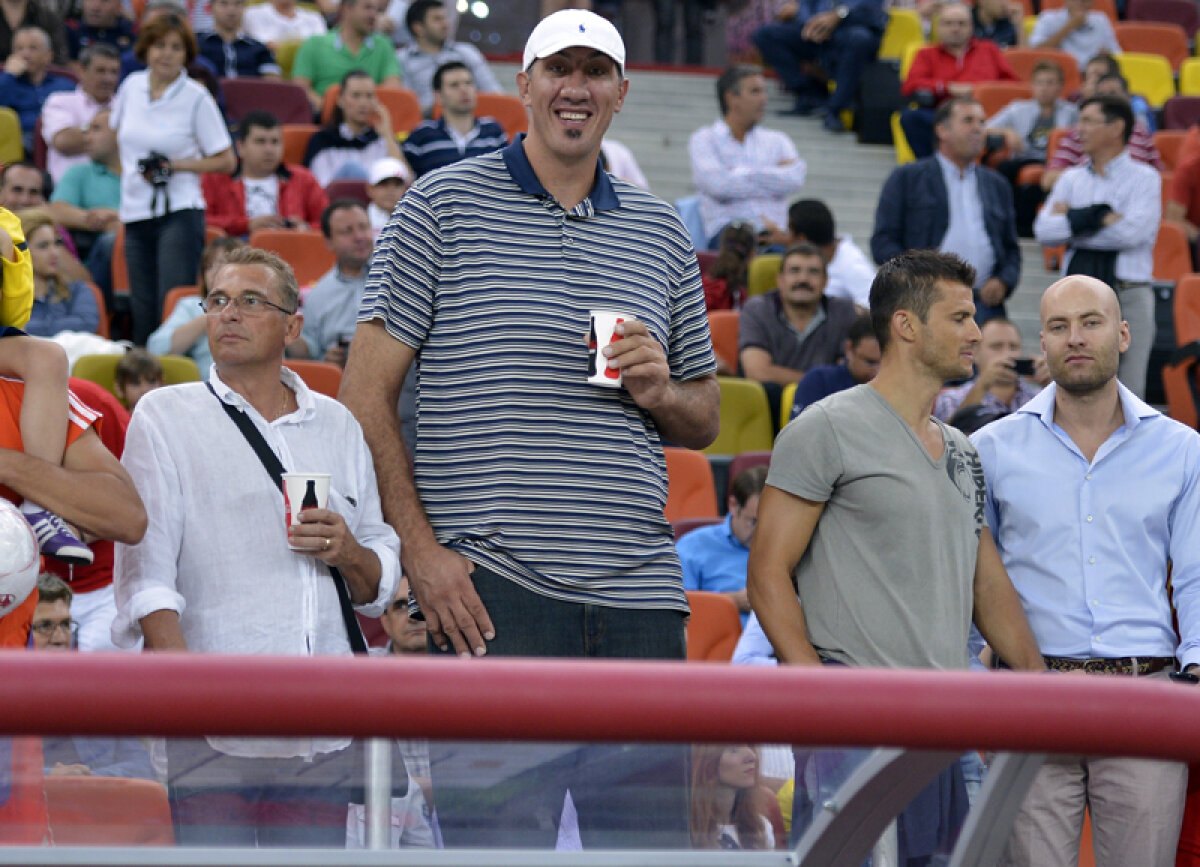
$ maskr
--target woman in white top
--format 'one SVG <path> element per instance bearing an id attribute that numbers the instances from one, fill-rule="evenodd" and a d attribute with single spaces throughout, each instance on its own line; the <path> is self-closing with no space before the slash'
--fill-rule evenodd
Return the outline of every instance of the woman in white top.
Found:
<path id="1" fill-rule="evenodd" d="M 243 26 L 247 35 L 266 44 L 274 51 L 280 43 L 288 41 L 302 41 L 312 36 L 324 34 L 327 29 L 324 17 L 312 9 L 299 7 L 295 0 L 272 0 L 248 7 L 244 12 Z"/>
<path id="2" fill-rule="evenodd" d="M 338 179 L 368 179 L 370 169 L 378 160 L 389 157 L 403 162 L 387 108 L 376 97 L 374 80 L 363 70 L 351 70 L 342 80 L 331 124 L 320 129 L 310 138 L 303 163 L 323 187 Z"/>
<path id="3" fill-rule="evenodd" d="M 110 123 L 117 133 L 122 168 L 120 217 L 125 226 L 125 249 L 131 293 L 134 342 L 141 346 L 159 323 L 163 298 L 173 286 L 193 284 L 205 241 L 204 204 L 199 175 L 206 172 L 232 173 L 237 163 L 224 121 L 208 89 L 189 78 L 185 67 L 197 56 L 197 43 L 187 22 L 176 13 L 166 12 L 143 24 L 134 49 L 136 57 L 147 65 L 147 69 L 130 74 L 121 85 L 114 100 Z"/>
<path id="4" fill-rule="evenodd" d="M 774 849 L 773 829 L 765 814 L 766 799 L 771 796 L 770 790 L 760 785 L 758 753 L 753 746 L 743 744 L 730 746 L 700 745 L 693 748 L 691 808 L 691 832 L 693 847 L 700 849 Z"/>

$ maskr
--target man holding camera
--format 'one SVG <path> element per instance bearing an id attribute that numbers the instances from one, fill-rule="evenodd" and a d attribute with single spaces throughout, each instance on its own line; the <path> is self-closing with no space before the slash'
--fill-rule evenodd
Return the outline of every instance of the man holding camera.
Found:
<path id="1" fill-rule="evenodd" d="M 935 401 L 933 415 L 948 422 L 960 408 L 981 405 L 990 412 L 1008 414 L 1023 406 L 1038 393 L 1048 379 L 1044 359 L 1021 358 L 1022 338 L 1017 326 L 1006 318 L 996 317 L 981 325 L 981 340 L 975 356 L 976 376 L 968 382 L 942 390 Z"/>
<path id="2" fill-rule="evenodd" d="M 282 131 L 278 119 L 267 111 L 255 110 L 243 117 L 238 131 L 241 161 L 234 175 L 207 174 L 202 177 L 202 187 L 207 205 L 206 224 L 223 229 L 228 235 L 247 235 L 258 229 L 319 230 L 321 214 L 328 204 L 327 196 L 312 174 L 303 166 L 283 163 Z"/>

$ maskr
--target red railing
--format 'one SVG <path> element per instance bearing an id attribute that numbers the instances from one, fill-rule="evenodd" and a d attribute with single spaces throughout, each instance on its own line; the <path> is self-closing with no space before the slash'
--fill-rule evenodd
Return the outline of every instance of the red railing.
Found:
<path id="1" fill-rule="evenodd" d="M 422 736 L 443 739 L 730 742 L 888 745 L 905 747 L 1089 753 L 1200 761 L 1200 688 L 1154 680 L 1064 675 L 992 674 L 814 668 L 766 668 L 682 663 L 343 658 L 310 659 L 158 654 L 59 654 L 12 651 L 0 653 L 5 700 L 0 711 L 0 734 L 289 735 Z"/>

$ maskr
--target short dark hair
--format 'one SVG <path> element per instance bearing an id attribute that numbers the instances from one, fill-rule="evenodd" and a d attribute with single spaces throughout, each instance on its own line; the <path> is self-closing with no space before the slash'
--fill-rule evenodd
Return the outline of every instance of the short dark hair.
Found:
<path id="1" fill-rule="evenodd" d="M 53 189 L 53 180 L 49 173 L 37 166 L 33 161 L 27 159 L 19 162 L 11 163 L 0 167 L 0 189 L 3 189 L 7 182 L 9 169 L 20 168 L 38 172 L 41 177 L 43 198 L 49 203 Z"/>
<path id="2" fill-rule="evenodd" d="M 804 199 L 791 204 L 788 213 L 788 227 L 793 236 L 802 236 L 806 241 L 819 246 L 830 244 L 835 240 L 835 224 L 833 214 L 823 201 L 816 199 Z"/>
<path id="3" fill-rule="evenodd" d="M 348 71 L 342 78 L 339 85 L 339 99 L 350 81 L 361 78 L 370 81 L 374 86 L 375 82 L 374 77 L 368 72 L 360 68 L 356 68 Z M 331 119 L 331 127 L 336 128 L 340 126 L 344 119 L 344 115 L 341 106 L 335 103 Z"/>
<path id="4" fill-rule="evenodd" d="M 890 340 L 891 319 L 898 310 L 910 310 L 923 323 L 928 321 L 929 309 L 941 298 L 938 283 L 942 281 L 957 283 L 970 287 L 974 285 L 976 270 L 957 256 L 932 250 L 910 250 L 887 261 L 880 268 L 872 284 L 870 292 L 870 306 L 873 328 L 881 350 L 886 350 Z"/>
<path id="5" fill-rule="evenodd" d="M 1065 82 L 1065 74 L 1062 68 L 1057 62 L 1047 59 L 1043 59 L 1036 62 L 1031 72 L 1030 79 L 1042 72 L 1049 72 L 1056 75 L 1060 83 Z"/>
<path id="6" fill-rule="evenodd" d="M 320 219 L 320 223 L 323 235 L 327 239 L 331 237 L 331 216 L 338 211 L 354 208 L 360 209 L 366 212 L 366 207 L 360 200 L 346 197 L 342 197 L 332 201 L 322 213 Z"/>
<path id="7" fill-rule="evenodd" d="M 1094 95 L 1084 100 L 1080 106 L 1080 111 L 1093 104 L 1098 105 L 1106 122 L 1121 120 L 1124 126 L 1123 133 L 1123 140 L 1125 144 L 1129 143 L 1133 131 L 1134 121 L 1134 115 L 1130 102 L 1122 97 L 1107 95 Z"/>
<path id="8" fill-rule="evenodd" d="M 852 347 L 856 347 L 865 339 L 876 339 L 871 314 L 867 312 L 863 312 L 858 314 L 847 329 L 846 338 Z"/>
<path id="9" fill-rule="evenodd" d="M 405 17 L 405 27 L 415 36 L 413 29 L 414 24 L 424 24 L 425 18 L 429 11 L 442 6 L 441 0 L 416 0 L 408 7 Z"/>
<path id="10" fill-rule="evenodd" d="M 767 464 L 759 464 L 741 471 L 730 483 L 729 494 L 735 501 L 739 507 L 744 507 L 751 497 L 762 493 L 768 472 Z"/>
<path id="11" fill-rule="evenodd" d="M 238 140 L 245 141 L 249 135 L 252 128 L 259 128 L 267 130 L 272 130 L 280 127 L 280 123 L 277 117 L 267 110 L 256 109 L 245 114 L 240 121 L 238 131 Z"/>
<path id="12" fill-rule="evenodd" d="M 808 241 L 795 242 L 784 250 L 780 260 L 780 270 L 782 270 L 786 262 L 790 257 L 799 256 L 815 257 L 821 261 L 823 273 L 826 271 L 827 264 L 825 259 L 819 248 L 815 244 Z"/>
<path id="13" fill-rule="evenodd" d="M 116 383 L 123 389 L 133 383 L 163 380 L 163 370 L 158 357 L 142 348 L 131 348 L 117 362 L 114 379 Z"/>
<path id="14" fill-rule="evenodd" d="M 961 96 L 959 97 L 954 97 L 944 102 L 937 108 L 934 118 L 934 127 L 941 126 L 949 122 L 955 107 L 962 105 L 981 105 L 976 98 L 968 96 Z"/>
<path id="15" fill-rule="evenodd" d="M 719 107 L 722 117 L 727 111 L 726 98 L 729 94 L 737 92 L 743 80 L 750 77 L 760 76 L 764 73 L 760 67 L 746 64 L 740 64 L 726 68 L 717 79 L 716 88 Z"/>
<path id="16" fill-rule="evenodd" d="M 461 69 L 470 72 L 470 68 L 461 61 L 453 60 L 439 66 L 435 72 L 432 81 L 433 90 L 436 92 L 441 91 L 444 75 L 455 70 Z"/>
<path id="17" fill-rule="evenodd" d="M 115 46 L 108 43 L 100 42 L 95 42 L 88 45 L 81 50 L 78 61 L 82 68 L 87 68 L 95 58 L 106 58 L 111 60 L 120 61 L 120 53 Z"/>
<path id="18" fill-rule="evenodd" d="M 1099 62 L 1104 65 L 1106 69 L 1106 74 L 1120 74 L 1120 67 L 1119 63 L 1114 56 L 1106 52 L 1102 52 L 1095 55 L 1084 64 L 1081 71 L 1086 72 L 1087 67 Z"/>
<path id="19" fill-rule="evenodd" d="M 185 52 L 185 67 L 193 62 L 199 53 L 196 38 L 186 19 L 177 12 L 167 11 L 154 17 L 141 25 L 134 47 L 134 54 L 137 60 L 145 64 L 149 47 L 165 38 L 172 32 L 178 33 L 182 40 Z"/>
<path id="20" fill-rule="evenodd" d="M 1124 76 L 1118 72 L 1110 72 L 1102 75 L 1097 81 L 1097 86 L 1107 81 L 1115 81 L 1119 83 L 1123 92 L 1129 94 L 1129 87 L 1128 82 Z"/>

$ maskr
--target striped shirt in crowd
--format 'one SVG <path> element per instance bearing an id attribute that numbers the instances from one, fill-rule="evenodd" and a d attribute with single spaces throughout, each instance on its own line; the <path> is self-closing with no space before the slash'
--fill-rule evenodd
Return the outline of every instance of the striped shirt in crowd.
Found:
<path id="1" fill-rule="evenodd" d="M 1087 160 L 1077 128 L 1073 128 L 1060 138 L 1056 149 L 1047 162 L 1046 168 L 1050 170 L 1060 170 L 1084 164 Z M 1166 167 L 1156 146 L 1153 135 L 1143 123 L 1136 121 L 1128 144 L 1128 151 L 1135 161 L 1148 164 L 1163 172 Z"/>
<path id="2" fill-rule="evenodd" d="M 665 348 L 672 380 L 693 380 L 715 370 L 696 258 L 688 235 L 670 205 L 598 169 L 591 195 L 567 212 L 543 189 L 525 155 L 522 138 L 504 150 L 457 163 L 420 179 L 406 195 L 377 242 L 359 320 L 381 319 L 392 337 L 420 351 L 416 484 L 439 542 L 534 592 L 565 601 L 624 607 L 687 610 L 671 528 L 663 516 L 668 479 L 660 439 L 650 416 L 624 390 L 587 384 L 589 310 L 608 309 L 638 318 Z"/>

